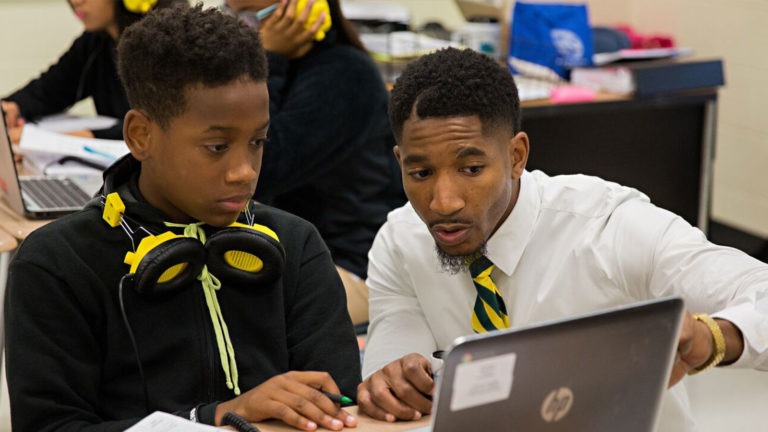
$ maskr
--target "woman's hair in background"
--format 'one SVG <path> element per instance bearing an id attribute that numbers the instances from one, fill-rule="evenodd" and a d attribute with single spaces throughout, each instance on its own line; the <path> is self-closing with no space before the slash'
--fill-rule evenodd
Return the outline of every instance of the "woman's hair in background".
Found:
<path id="1" fill-rule="evenodd" d="M 339 0 L 327 0 L 331 14 L 331 18 L 333 25 L 338 31 L 338 39 L 340 43 L 350 45 L 362 51 L 367 52 L 367 51 L 362 42 L 357 31 L 351 22 L 343 15 Z"/>

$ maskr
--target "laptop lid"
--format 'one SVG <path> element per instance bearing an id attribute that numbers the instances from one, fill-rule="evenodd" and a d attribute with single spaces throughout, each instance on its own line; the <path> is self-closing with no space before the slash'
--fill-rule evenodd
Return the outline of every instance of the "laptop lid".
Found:
<path id="1" fill-rule="evenodd" d="M 458 338 L 445 354 L 443 367 L 438 378 L 437 398 L 433 407 L 431 430 L 443 432 L 463 432 L 475 430 L 501 431 L 602 432 L 650 432 L 656 427 L 662 396 L 667 386 L 676 348 L 684 309 L 682 300 L 677 297 L 645 302 L 523 328 Z"/>
<path id="2" fill-rule="evenodd" d="M 5 121 L 5 114 L 0 110 L 0 117 L 2 117 L 2 121 L 0 121 L 0 148 L 0 189 L 2 192 L 3 198 L 10 208 L 19 215 L 25 215 L 26 211 L 23 203 L 16 165 Z"/>
<path id="3" fill-rule="evenodd" d="M 17 169 L 13 151 L 5 121 L 4 113 L 0 110 L 0 149 L 0 193 L 7 204 L 14 212 L 25 217 L 38 219 L 56 217 L 79 210 L 87 203 L 90 197 L 77 184 L 66 178 L 54 177 L 50 178 L 50 184 L 44 187 L 57 187 L 52 191 L 47 191 L 54 195 L 52 202 L 48 203 L 38 200 L 34 202 L 28 202 L 27 191 L 23 190 L 25 178 L 20 178 Z M 46 178 L 42 177 L 30 177 L 29 181 Z"/>

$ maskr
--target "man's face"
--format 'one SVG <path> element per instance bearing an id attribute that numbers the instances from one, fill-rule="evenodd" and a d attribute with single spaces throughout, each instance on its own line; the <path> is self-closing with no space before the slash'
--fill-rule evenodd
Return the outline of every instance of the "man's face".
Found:
<path id="1" fill-rule="evenodd" d="M 142 194 L 154 206 L 163 211 L 171 221 L 182 223 L 198 220 L 214 226 L 225 226 L 234 222 L 255 191 L 269 122 L 268 93 L 266 83 L 243 79 L 216 87 L 192 87 L 185 91 L 187 110 L 181 115 L 173 118 L 165 130 L 153 122 L 149 122 L 147 147 L 143 152 L 132 152 L 143 162 L 139 184 Z"/>
<path id="2" fill-rule="evenodd" d="M 478 251 L 508 215 L 514 206 L 519 188 L 519 179 L 524 169 L 528 148 L 527 138 L 523 132 L 513 137 L 510 132 L 490 131 L 483 135 L 482 124 L 477 116 L 417 119 L 415 113 L 404 123 L 400 145 L 394 149 L 401 166 L 405 191 L 412 205 L 420 217 L 427 225 L 439 249 L 449 256 L 469 256 Z"/>

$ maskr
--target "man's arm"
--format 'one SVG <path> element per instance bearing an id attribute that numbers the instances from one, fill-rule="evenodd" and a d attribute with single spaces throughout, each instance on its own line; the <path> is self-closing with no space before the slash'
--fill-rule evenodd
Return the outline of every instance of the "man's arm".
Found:
<path id="1" fill-rule="evenodd" d="M 375 418 L 388 421 L 417 419 L 431 411 L 431 400 L 429 396 L 434 391 L 430 362 L 425 356 L 435 350 L 436 344 L 405 271 L 404 258 L 395 241 L 394 225 L 388 222 L 379 231 L 369 255 L 368 284 L 370 291 L 371 322 L 364 360 L 363 372 L 366 379 L 358 388 L 358 403 L 363 411 Z"/>
<path id="2" fill-rule="evenodd" d="M 631 296 L 638 299 L 676 295 L 683 298 L 689 312 L 711 314 L 723 335 L 725 346 L 724 360 L 719 364 L 768 370 L 768 343 L 764 340 L 768 330 L 768 266 L 738 250 L 713 244 L 707 240 L 703 233 L 672 213 L 642 202 L 631 202 L 621 206 L 615 211 L 608 228 L 615 232 L 615 248 L 620 264 L 618 272 Z M 712 331 L 702 322 L 687 316 L 681 335 L 679 352 L 686 366 L 677 365 L 673 376 L 681 377 L 690 370 L 700 366 L 710 359 L 714 349 Z"/>

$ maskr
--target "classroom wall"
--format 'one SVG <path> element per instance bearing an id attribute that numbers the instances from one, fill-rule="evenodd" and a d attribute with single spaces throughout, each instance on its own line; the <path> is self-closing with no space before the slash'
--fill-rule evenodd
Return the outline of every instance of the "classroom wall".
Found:
<path id="1" fill-rule="evenodd" d="M 592 24 L 632 23 L 639 31 L 672 33 L 680 45 L 691 46 L 701 57 L 719 57 L 724 59 L 727 84 L 721 92 L 714 178 L 712 215 L 716 219 L 754 234 L 768 237 L 768 168 L 768 122 L 761 121 L 763 107 L 768 99 L 768 56 L 763 55 L 763 41 L 768 39 L 768 2 L 753 0 L 588 0 Z M 66 50 L 82 29 L 64 0 L 0 0 L 0 40 L 6 41 L 4 48 L 5 54 L 0 60 L 0 95 L 6 94 L 40 72 Z M 412 13 L 412 24 L 417 27 L 428 21 L 441 20 L 449 28 L 459 28 L 463 23 L 460 12 L 453 0 L 376 0 L 380 2 L 395 2 L 409 6 Z M 86 102 L 75 109 L 80 113 L 92 110 L 90 103 Z M 219 0 L 204 0 L 204 5 L 219 5 Z M 348 2 L 363 0 L 342 0 Z"/>

